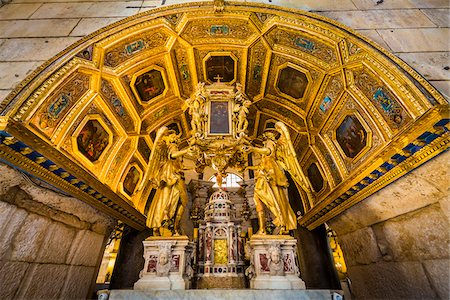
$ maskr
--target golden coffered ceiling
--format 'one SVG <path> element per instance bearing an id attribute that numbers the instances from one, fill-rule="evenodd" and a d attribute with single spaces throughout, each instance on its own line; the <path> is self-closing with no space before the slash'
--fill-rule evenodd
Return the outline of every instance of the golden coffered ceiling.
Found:
<path id="1" fill-rule="evenodd" d="M 288 125 L 300 161 L 316 192 L 314 203 L 303 203 L 305 214 L 300 221 L 301 225 L 313 228 L 448 148 L 448 103 L 432 86 L 406 64 L 348 28 L 326 18 L 309 13 L 258 4 L 227 3 L 223 11 L 210 3 L 201 2 L 165 7 L 127 18 L 93 33 L 47 62 L 32 74 L 9 95 L 1 108 L 0 139 L 0 158 L 66 191 L 137 228 L 145 227 L 144 207 L 151 189 L 136 190 L 146 170 L 155 132 L 163 124 L 180 131 L 185 145 L 190 132 L 188 115 L 183 104 L 199 81 L 211 83 L 218 79 L 230 84 L 241 83 L 253 103 L 250 108 L 250 136 L 256 137 L 270 124 L 279 120 Z"/>

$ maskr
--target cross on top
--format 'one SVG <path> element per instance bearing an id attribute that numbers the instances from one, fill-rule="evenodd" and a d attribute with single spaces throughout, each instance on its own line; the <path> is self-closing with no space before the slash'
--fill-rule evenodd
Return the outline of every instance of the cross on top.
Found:
<path id="1" fill-rule="evenodd" d="M 216 77 L 213 78 L 216 79 L 217 79 L 217 83 L 220 83 L 220 80 L 224 78 L 222 77 L 221 77 L 218 73 Z"/>

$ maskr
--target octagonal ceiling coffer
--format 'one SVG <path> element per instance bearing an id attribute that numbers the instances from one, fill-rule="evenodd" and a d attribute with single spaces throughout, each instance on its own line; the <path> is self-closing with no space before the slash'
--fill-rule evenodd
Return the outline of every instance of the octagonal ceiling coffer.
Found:
<path id="1" fill-rule="evenodd" d="M 81 154 L 91 162 L 93 163 L 99 160 L 105 152 L 105 151 L 110 145 L 112 141 L 112 134 L 108 131 L 100 118 L 93 118 L 88 120 L 82 127 L 76 135 L 76 147 L 75 151 L 77 151 Z"/>
<path id="2" fill-rule="evenodd" d="M 361 122 L 357 116 L 352 114 L 345 117 L 336 129 L 336 140 L 346 157 L 353 159 L 364 150 L 368 146 L 368 133 Z"/>
<path id="3" fill-rule="evenodd" d="M 275 84 L 275 88 L 278 93 L 282 96 L 294 102 L 302 101 L 307 92 L 308 87 L 310 82 L 312 81 L 310 77 L 309 72 L 298 67 L 290 64 L 285 64 L 279 67 Z"/>
<path id="4" fill-rule="evenodd" d="M 237 57 L 230 52 L 212 52 L 207 55 L 203 60 L 205 80 L 209 83 L 218 82 L 222 82 L 232 84 L 237 81 L 237 65 L 238 61 Z"/>
<path id="5" fill-rule="evenodd" d="M 140 104 L 146 104 L 150 101 L 159 99 L 165 95 L 168 90 L 168 86 L 166 76 L 163 68 L 153 66 L 142 71 L 134 75 L 132 80 L 130 84 L 133 91 L 135 95 L 139 100 Z"/>

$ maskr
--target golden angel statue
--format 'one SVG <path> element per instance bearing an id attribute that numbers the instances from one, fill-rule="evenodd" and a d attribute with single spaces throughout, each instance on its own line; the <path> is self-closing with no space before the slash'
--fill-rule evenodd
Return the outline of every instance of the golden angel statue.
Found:
<path id="1" fill-rule="evenodd" d="M 288 181 L 284 171 L 289 172 L 298 188 L 303 190 L 311 200 L 312 195 L 311 191 L 311 187 L 298 162 L 287 127 L 281 122 L 275 123 L 275 130 L 269 130 L 264 133 L 264 144 L 262 148 L 250 147 L 245 150 L 260 154 L 260 161 L 259 165 L 249 168 L 256 169 L 255 176 L 254 199 L 258 216 L 259 226 L 260 228 L 256 234 L 266 234 L 265 225 L 264 205 L 271 211 L 274 216 L 273 222 L 281 234 L 297 228 L 297 218 L 290 205 L 287 196 L 286 190 L 288 186 Z"/>
<path id="2" fill-rule="evenodd" d="M 178 150 L 178 146 L 179 136 L 172 130 L 170 130 L 166 127 L 161 127 L 157 133 L 150 157 L 146 177 L 157 190 L 150 206 L 147 219 L 147 226 L 153 229 L 153 235 L 161 235 L 171 231 L 175 235 L 180 235 L 180 222 L 188 201 L 188 197 L 184 181 L 183 164 L 182 157 L 188 153 L 191 149 Z M 163 228 L 165 233 L 161 232 Z"/>

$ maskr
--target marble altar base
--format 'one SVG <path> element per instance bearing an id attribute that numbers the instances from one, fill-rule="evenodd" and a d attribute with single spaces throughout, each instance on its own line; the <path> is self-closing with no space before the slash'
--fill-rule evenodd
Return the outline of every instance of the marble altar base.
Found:
<path id="1" fill-rule="evenodd" d="M 182 290 L 190 288 L 190 277 L 193 273 L 189 270 L 191 257 L 193 249 L 192 244 L 186 236 L 174 237 L 158 237 L 149 238 L 143 242 L 144 248 L 144 257 L 145 261 L 143 270 L 141 272 L 141 278 L 134 284 L 134 289 L 142 291 L 163 290 Z M 161 253 L 165 252 L 168 262 L 161 267 Z"/>
<path id="2" fill-rule="evenodd" d="M 250 240 L 251 256 L 251 266 L 246 270 L 247 274 L 250 278 L 250 289 L 283 289 L 287 290 L 294 289 L 298 290 L 306 289 L 305 283 L 299 276 L 299 269 L 297 265 L 296 254 L 296 247 L 297 241 L 293 237 L 284 235 L 253 235 Z"/>

